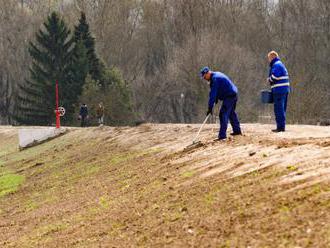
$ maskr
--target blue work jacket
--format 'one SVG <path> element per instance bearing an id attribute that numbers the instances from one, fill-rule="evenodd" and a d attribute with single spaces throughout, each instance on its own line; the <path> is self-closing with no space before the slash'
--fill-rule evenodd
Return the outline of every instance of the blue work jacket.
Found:
<path id="1" fill-rule="evenodd" d="M 208 104 L 209 108 L 213 108 L 214 104 L 215 103 L 219 100 L 223 100 L 228 97 L 233 97 L 237 95 L 238 91 L 238 90 L 234 83 L 230 80 L 228 76 L 220 72 L 212 72 L 211 76 L 210 85 L 209 101 Z"/>
<path id="2" fill-rule="evenodd" d="M 272 92 L 273 93 L 281 93 L 279 94 L 285 93 L 289 93 L 290 91 L 290 84 L 288 72 L 286 68 L 280 59 L 278 57 L 273 59 L 270 63 L 269 77 L 268 80 L 271 86 Z"/>

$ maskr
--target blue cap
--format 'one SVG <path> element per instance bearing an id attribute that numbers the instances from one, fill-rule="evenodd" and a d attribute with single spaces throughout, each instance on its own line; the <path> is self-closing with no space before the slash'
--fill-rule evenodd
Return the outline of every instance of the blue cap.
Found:
<path id="1" fill-rule="evenodd" d="M 203 78 L 205 74 L 209 72 L 210 71 L 209 67 L 205 66 L 207 67 L 202 68 L 199 74 L 200 77 Z"/>

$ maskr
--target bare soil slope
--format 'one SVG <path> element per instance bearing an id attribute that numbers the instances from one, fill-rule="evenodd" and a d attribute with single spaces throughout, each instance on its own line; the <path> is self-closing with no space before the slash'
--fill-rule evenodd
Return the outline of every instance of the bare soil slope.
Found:
<path id="1" fill-rule="evenodd" d="M 330 247 L 330 127 L 288 126 L 288 132 L 276 134 L 270 133 L 271 125 L 243 124 L 245 135 L 222 142 L 214 142 L 219 127 L 208 124 L 201 134 L 202 146 L 188 151 L 184 150 L 198 130 L 198 125 L 147 124 L 137 127 L 71 129 L 67 134 L 43 144 L 21 151 L 17 149 L 17 128 L 0 127 L 0 247 Z"/>

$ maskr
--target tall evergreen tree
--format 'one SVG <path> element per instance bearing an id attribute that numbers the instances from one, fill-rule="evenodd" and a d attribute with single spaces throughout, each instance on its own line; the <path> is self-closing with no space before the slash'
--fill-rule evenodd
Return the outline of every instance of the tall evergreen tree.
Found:
<path id="1" fill-rule="evenodd" d="M 39 30 L 36 35 L 36 43 L 29 42 L 29 53 L 33 60 L 30 70 L 31 77 L 22 85 L 20 85 L 19 104 L 17 112 L 17 119 L 20 123 L 34 125 L 47 125 L 54 122 L 55 96 L 55 83 L 58 79 L 60 94 L 60 105 L 64 106 L 67 110 L 67 114 L 73 113 L 73 104 L 77 99 L 78 96 L 75 93 L 75 88 L 70 77 L 72 68 L 73 44 L 73 40 L 70 36 L 70 31 L 63 20 L 59 17 L 57 13 L 53 12 L 47 19 L 43 26 L 45 27 Z"/>
<path id="2" fill-rule="evenodd" d="M 84 12 L 81 12 L 81 15 L 78 26 L 75 26 L 74 35 L 74 40 L 77 44 L 81 40 L 87 50 L 89 73 L 91 76 L 93 80 L 99 81 L 99 83 L 103 84 L 103 77 L 104 75 L 105 67 L 98 57 L 96 53 L 95 46 L 95 39 L 91 34 L 89 29 L 89 25 L 87 22 L 86 16 Z"/>
<path id="3" fill-rule="evenodd" d="M 87 50 L 84 45 L 82 41 L 78 41 L 75 45 L 73 52 L 71 63 L 69 78 L 69 80 L 71 84 L 67 86 L 71 89 L 67 90 L 68 94 L 66 95 L 65 93 L 65 97 L 71 98 L 70 94 L 74 91 L 77 97 L 81 95 L 84 84 L 89 71 L 89 67 L 88 60 Z M 77 100 L 77 98 L 74 99 Z"/>

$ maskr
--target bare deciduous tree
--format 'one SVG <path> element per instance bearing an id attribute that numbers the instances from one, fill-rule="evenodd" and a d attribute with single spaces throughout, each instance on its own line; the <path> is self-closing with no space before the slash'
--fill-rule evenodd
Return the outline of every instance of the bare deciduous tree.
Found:
<path id="1" fill-rule="evenodd" d="M 259 101 L 259 90 L 269 87 L 265 81 L 268 69 L 266 55 L 269 50 L 277 50 L 287 66 L 290 74 L 293 91 L 290 98 L 288 119 L 292 122 L 316 123 L 318 119 L 329 118 L 330 112 L 329 100 L 330 96 L 329 77 L 330 69 L 330 0 L 281 0 L 277 1 L 267 0 L 143 0 L 22 0 L 12 1 L 0 0 L 1 5 L 0 14 L 0 50 L 3 55 L 0 59 L 0 116 L 7 122 L 14 105 L 15 85 L 26 76 L 29 60 L 26 53 L 26 43 L 50 10 L 55 9 L 61 12 L 71 27 L 77 22 L 80 11 L 85 12 L 96 41 L 97 52 L 108 66 L 117 66 L 122 72 L 127 84 L 131 85 L 135 111 L 143 118 L 150 121 L 171 122 L 200 122 L 205 110 L 208 89 L 197 76 L 200 68 L 205 65 L 224 72 L 230 76 L 239 87 L 240 95 L 238 110 L 243 121 L 257 121 L 258 112 L 262 107 Z"/>

